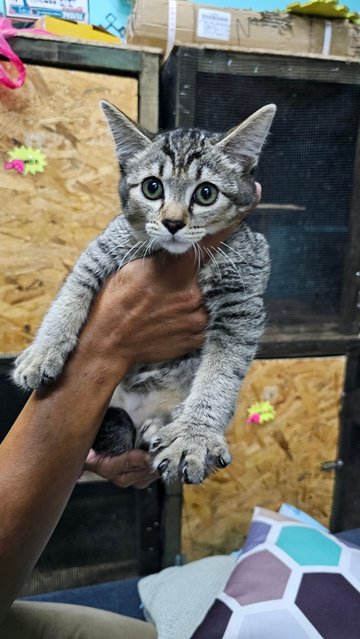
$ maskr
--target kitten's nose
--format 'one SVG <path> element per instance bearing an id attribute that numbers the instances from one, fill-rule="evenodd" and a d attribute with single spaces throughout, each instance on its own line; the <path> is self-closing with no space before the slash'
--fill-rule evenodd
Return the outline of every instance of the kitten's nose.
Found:
<path id="1" fill-rule="evenodd" d="M 170 231 L 170 233 L 174 235 L 175 233 L 185 226 L 185 224 L 182 220 L 164 219 L 162 222 L 165 227 Z"/>

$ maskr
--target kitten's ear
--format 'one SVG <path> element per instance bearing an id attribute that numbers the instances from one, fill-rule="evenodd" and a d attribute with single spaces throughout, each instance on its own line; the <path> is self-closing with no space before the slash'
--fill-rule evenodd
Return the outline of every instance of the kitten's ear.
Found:
<path id="1" fill-rule="evenodd" d="M 146 148 L 150 144 L 151 140 L 150 134 L 144 130 L 108 101 L 101 100 L 100 105 L 108 123 L 114 139 L 116 147 L 116 155 L 121 165 L 124 162 L 137 152 Z"/>
<path id="2" fill-rule="evenodd" d="M 269 104 L 258 110 L 238 126 L 234 128 L 223 137 L 218 144 L 223 150 L 238 161 L 250 161 L 251 168 L 256 166 L 261 151 L 271 126 L 277 107 L 273 104 Z"/>

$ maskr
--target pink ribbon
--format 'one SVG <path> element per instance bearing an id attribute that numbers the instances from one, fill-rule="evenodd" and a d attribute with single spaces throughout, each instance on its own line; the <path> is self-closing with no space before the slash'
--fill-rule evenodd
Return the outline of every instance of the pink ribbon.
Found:
<path id="1" fill-rule="evenodd" d="M 8 59 L 16 69 L 18 74 L 15 80 L 11 79 L 0 61 L 0 83 L 8 88 L 13 89 L 19 88 L 24 84 L 26 76 L 26 70 L 25 66 L 19 57 L 15 53 L 8 43 L 6 39 L 17 35 L 21 35 L 24 31 L 27 33 L 36 33 L 49 35 L 49 32 L 39 29 L 29 29 L 23 30 L 14 28 L 10 20 L 5 18 L 0 18 L 0 55 Z"/>

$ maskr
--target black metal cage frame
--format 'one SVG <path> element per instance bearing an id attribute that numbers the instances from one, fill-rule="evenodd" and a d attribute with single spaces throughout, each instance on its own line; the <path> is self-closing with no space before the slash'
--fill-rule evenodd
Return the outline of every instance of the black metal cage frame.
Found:
<path id="1" fill-rule="evenodd" d="M 291 56 L 276 53 L 230 50 L 189 46 L 177 46 L 161 69 L 160 86 L 160 124 L 162 128 L 197 126 L 198 83 L 200 78 L 207 77 L 218 85 L 216 93 L 222 94 L 222 78 L 228 89 L 238 76 L 245 78 L 247 83 L 282 82 L 287 79 L 301 92 L 304 82 L 320 83 L 320 90 L 329 90 L 329 86 L 345 86 L 360 88 L 360 61 L 321 59 L 314 56 Z M 360 108 L 354 145 L 352 186 L 345 195 L 349 202 L 347 238 L 344 253 L 340 298 L 336 322 L 314 317 L 314 322 L 297 321 L 295 325 L 285 321 L 278 325 L 274 323 L 270 325 L 264 337 L 258 357 L 287 357 L 343 354 L 358 344 L 360 312 Z M 206 111 L 211 130 L 215 121 L 211 114 L 212 105 L 203 100 L 202 106 Z M 215 110 L 220 107 L 215 97 Z"/>

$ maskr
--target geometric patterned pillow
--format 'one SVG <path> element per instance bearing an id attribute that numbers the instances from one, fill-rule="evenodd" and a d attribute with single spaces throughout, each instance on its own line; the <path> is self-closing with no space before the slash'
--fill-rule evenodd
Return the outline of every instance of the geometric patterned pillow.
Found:
<path id="1" fill-rule="evenodd" d="M 224 589 L 218 596 L 202 622 L 193 635 L 191 639 L 360 639 L 360 549 L 308 525 L 261 508 L 256 508 L 245 545 Z"/>

